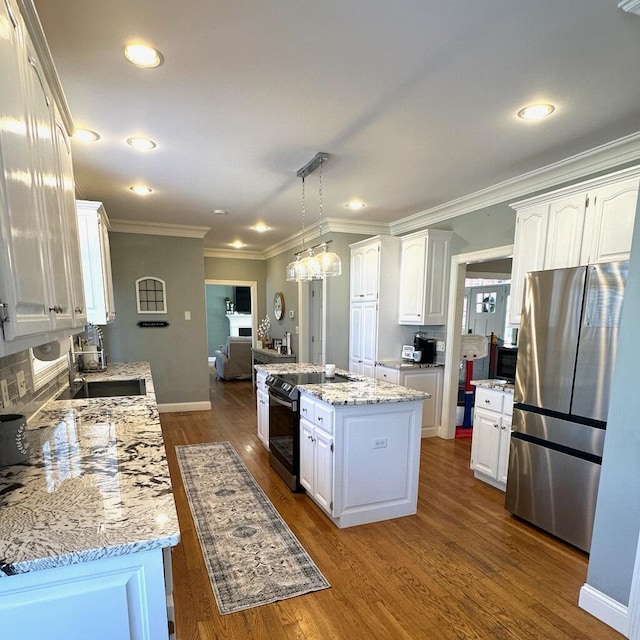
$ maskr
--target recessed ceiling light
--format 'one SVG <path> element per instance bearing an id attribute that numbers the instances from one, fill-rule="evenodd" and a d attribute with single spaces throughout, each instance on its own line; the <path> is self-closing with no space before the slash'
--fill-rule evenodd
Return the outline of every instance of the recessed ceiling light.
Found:
<path id="1" fill-rule="evenodd" d="M 130 187 L 131 191 L 138 195 L 147 195 L 151 193 L 152 193 L 152 189 L 146 186 L 142 185 L 134 185 Z"/>
<path id="2" fill-rule="evenodd" d="M 245 246 L 246 246 L 242 241 L 238 240 L 230 244 L 233 248 L 239 249 L 244 247 Z"/>
<path id="3" fill-rule="evenodd" d="M 262 223 L 260 223 L 251 227 L 251 229 L 257 232 L 262 233 L 267 231 L 271 228 Z"/>
<path id="4" fill-rule="evenodd" d="M 149 139 L 142 137 L 132 137 L 127 139 L 127 143 L 133 148 L 137 150 L 142 150 L 142 151 L 154 149 L 156 147 L 156 143 Z"/>
<path id="5" fill-rule="evenodd" d="M 73 135 L 73 138 L 84 142 L 91 142 L 96 141 L 100 139 L 100 135 L 94 131 L 86 129 L 76 129 Z"/>
<path id="6" fill-rule="evenodd" d="M 365 207 L 366 206 L 364 202 L 358 200 L 354 200 L 349 202 L 348 202 L 345 206 L 351 210 L 359 210 Z"/>
<path id="7" fill-rule="evenodd" d="M 541 119 L 551 114 L 556 108 L 550 104 L 533 104 L 525 107 L 519 111 L 517 115 L 522 119 L 526 119 L 530 120 Z"/>
<path id="8" fill-rule="evenodd" d="M 215 215 L 223 216 L 228 215 L 228 212 L 226 210 L 222 209 L 214 209 L 212 213 Z"/>
<path id="9" fill-rule="evenodd" d="M 125 47 L 124 52 L 126 59 L 136 66 L 143 68 L 155 68 L 161 65 L 164 60 L 162 54 L 152 47 L 139 44 L 133 44 Z"/>

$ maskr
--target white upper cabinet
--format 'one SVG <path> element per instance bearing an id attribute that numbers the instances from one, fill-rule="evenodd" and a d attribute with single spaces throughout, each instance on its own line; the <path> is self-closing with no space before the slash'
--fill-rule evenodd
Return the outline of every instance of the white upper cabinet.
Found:
<path id="1" fill-rule="evenodd" d="M 13 353 L 52 339 L 70 335 L 74 329 L 84 325 L 83 314 L 75 310 L 84 308 L 84 302 L 70 265 L 79 259 L 74 227 L 64 207 L 62 184 L 73 193 L 73 175 L 69 149 L 63 149 L 56 132 L 56 105 L 36 49 L 15 0 L 4 0 L 0 5 L 0 23 L 2 30 L 0 41 L 0 76 L 2 80 L 2 92 L 0 98 L 0 238 L 2 242 L 0 278 L 0 295 L 2 326 L 1 355 Z M 62 126 L 62 134 L 66 137 L 66 130 Z"/>
<path id="2" fill-rule="evenodd" d="M 590 216 L 585 233 L 581 263 L 594 263 L 614 261 L 628 258 L 630 254 L 632 235 L 638 199 L 640 176 L 635 176 L 627 179 L 604 185 L 588 195 L 590 200 L 589 207 Z"/>
<path id="3" fill-rule="evenodd" d="M 429 230 L 404 236 L 401 240 L 401 261 L 399 291 L 399 313 L 398 320 L 399 324 L 422 325 L 443 325 L 446 321 L 446 315 L 450 261 L 450 245 L 452 232 Z"/>
<path id="4" fill-rule="evenodd" d="M 377 236 L 351 245 L 350 278 L 351 289 L 349 371 L 373 377 L 377 360 L 397 357 L 400 352 L 403 339 L 401 328 L 397 323 L 397 290 L 399 274 L 399 257 L 400 242 L 397 237 L 387 236 Z"/>
<path id="5" fill-rule="evenodd" d="M 640 167 L 634 167 L 525 200 L 511 205 L 517 212 L 511 287 L 510 323 L 519 324 L 520 320 L 525 274 L 530 271 L 568 267 L 627 259 L 629 258 L 640 183 Z"/>
<path id="6" fill-rule="evenodd" d="M 359 247 L 352 248 L 351 255 L 351 278 L 350 283 L 351 299 L 355 301 L 377 300 L 379 291 L 379 282 L 380 260 L 381 243 L 378 239 Z"/>
<path id="7" fill-rule="evenodd" d="M 563 268 L 579 264 L 583 240 L 583 232 L 588 198 L 584 193 L 553 201 L 549 205 L 548 224 L 546 238 L 543 269 L 554 269 Z"/>
<path id="8" fill-rule="evenodd" d="M 76 202 L 80 245 L 87 319 L 92 324 L 103 325 L 113 321 L 116 315 L 113 288 L 110 249 L 108 233 L 109 225 L 107 215 L 101 202 L 79 200 Z"/>

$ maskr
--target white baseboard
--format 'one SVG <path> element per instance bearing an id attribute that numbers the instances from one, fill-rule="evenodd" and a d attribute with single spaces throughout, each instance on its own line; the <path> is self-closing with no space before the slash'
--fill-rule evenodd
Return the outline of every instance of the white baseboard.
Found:
<path id="1" fill-rule="evenodd" d="M 628 638 L 629 626 L 628 607 L 622 605 L 610 597 L 587 584 L 584 584 L 580 591 L 578 606 L 609 626 Z"/>
<path id="2" fill-rule="evenodd" d="M 158 404 L 158 413 L 182 412 L 201 411 L 211 410 L 212 406 L 210 401 L 204 401 L 200 402 L 174 403 Z"/>
<path id="3" fill-rule="evenodd" d="M 440 430 L 440 426 L 436 426 L 434 427 L 422 427 L 421 432 L 421 438 L 432 437 L 434 437 L 439 436 Z"/>

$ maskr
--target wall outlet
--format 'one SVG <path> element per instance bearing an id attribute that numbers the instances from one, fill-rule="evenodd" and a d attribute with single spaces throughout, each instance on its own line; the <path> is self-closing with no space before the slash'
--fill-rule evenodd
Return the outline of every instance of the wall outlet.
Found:
<path id="1" fill-rule="evenodd" d="M 445 341 L 439 340 L 437 341 L 436 342 L 436 351 L 439 352 L 444 352 L 445 350 Z"/>
<path id="2" fill-rule="evenodd" d="M 10 399 L 8 389 L 8 384 L 6 379 L 1 379 L 0 384 L 3 407 L 7 408 L 10 404 Z"/>
<path id="3" fill-rule="evenodd" d="M 18 371 L 16 378 L 18 388 L 18 392 L 20 399 L 26 395 L 27 391 L 25 376 L 24 371 Z"/>
<path id="4" fill-rule="evenodd" d="M 387 438 L 377 438 L 373 440 L 373 448 L 376 449 L 382 448 L 386 448 L 388 444 L 388 442 Z"/>
<path id="5" fill-rule="evenodd" d="M 184 318 L 186 321 L 190 321 L 191 319 L 191 312 L 189 311 L 185 311 L 184 314 Z"/>

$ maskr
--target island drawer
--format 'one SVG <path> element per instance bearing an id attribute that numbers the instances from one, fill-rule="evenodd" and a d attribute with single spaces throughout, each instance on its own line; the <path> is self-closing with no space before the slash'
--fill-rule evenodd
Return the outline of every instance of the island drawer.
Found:
<path id="1" fill-rule="evenodd" d="M 306 419 L 331 434 L 333 434 L 333 423 L 334 413 L 332 407 L 321 402 L 314 400 L 308 396 L 301 394 L 300 401 L 300 416 Z"/>

